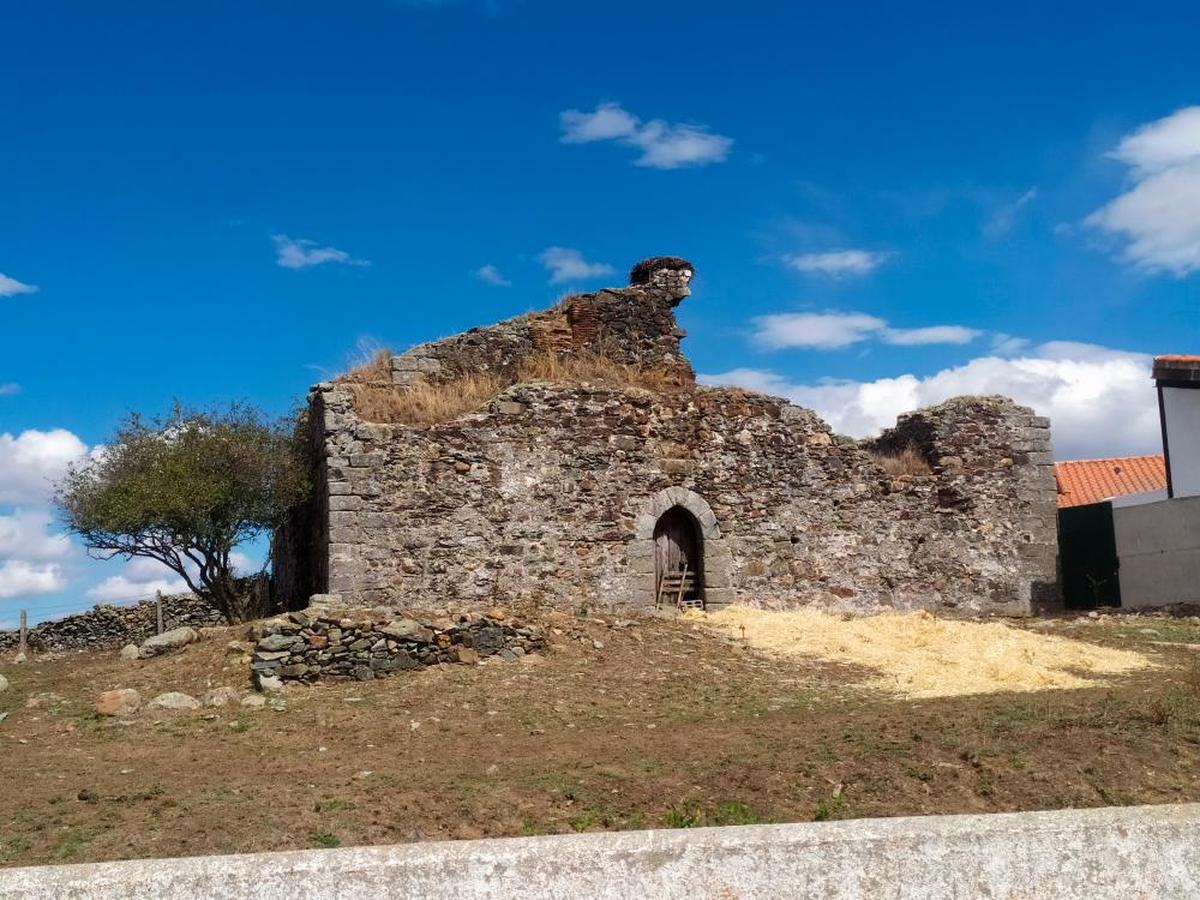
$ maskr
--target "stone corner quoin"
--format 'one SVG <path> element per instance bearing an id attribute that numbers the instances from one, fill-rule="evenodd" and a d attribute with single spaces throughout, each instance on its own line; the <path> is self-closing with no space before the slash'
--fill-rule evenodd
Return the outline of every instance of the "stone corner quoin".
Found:
<path id="1" fill-rule="evenodd" d="M 550 605 L 649 608 L 663 602 L 665 518 L 684 523 L 695 596 L 708 608 L 738 601 L 852 610 L 925 609 L 962 614 L 1024 614 L 1056 594 L 1056 503 L 1048 420 L 1002 397 L 961 397 L 905 415 L 877 440 L 855 441 L 838 437 L 813 413 L 760 393 L 696 386 L 673 310 L 689 295 L 693 268 L 685 259 L 660 256 L 634 267 L 631 286 L 572 296 L 552 308 L 412 348 L 390 360 L 391 390 L 453 384 L 467 376 L 489 375 L 508 387 L 473 411 L 435 425 L 371 424 L 356 414 L 354 385 L 337 381 L 317 385 L 310 394 L 309 424 L 316 487 L 314 499 L 279 533 L 274 566 L 283 596 L 299 608 L 310 594 L 337 593 L 345 602 L 390 605 L 546 603 Z M 628 370 L 659 373 L 684 387 L 659 391 L 587 381 L 520 381 L 521 361 L 545 355 L 601 357 Z M 891 477 L 875 457 L 912 447 L 929 463 L 929 474 Z"/>

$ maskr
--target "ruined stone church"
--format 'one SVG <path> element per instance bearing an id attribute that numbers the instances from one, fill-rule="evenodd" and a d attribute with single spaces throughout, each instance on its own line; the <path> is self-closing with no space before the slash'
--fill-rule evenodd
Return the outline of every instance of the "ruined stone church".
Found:
<path id="1" fill-rule="evenodd" d="M 315 496 L 276 538 L 275 573 L 283 599 L 301 607 L 310 594 L 337 594 L 347 603 L 411 606 L 537 602 L 573 609 L 581 607 L 716 607 L 734 602 L 874 611 L 886 608 L 1021 615 L 1056 595 L 1056 505 L 1047 420 L 1001 397 L 963 397 L 904 415 L 878 438 L 858 441 L 835 435 L 817 415 L 785 400 L 740 389 L 699 386 L 683 352 L 674 310 L 690 293 L 692 264 L 677 258 L 654 258 L 634 267 L 628 287 L 571 296 L 553 308 L 414 347 L 371 371 L 314 386 L 306 419 L 314 465 Z M 917 471 L 898 475 L 886 460 L 905 451 L 921 460 Z"/>

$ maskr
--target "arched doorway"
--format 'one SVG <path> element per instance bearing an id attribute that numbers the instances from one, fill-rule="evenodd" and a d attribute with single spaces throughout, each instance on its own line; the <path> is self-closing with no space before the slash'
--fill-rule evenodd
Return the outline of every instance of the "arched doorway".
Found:
<path id="1" fill-rule="evenodd" d="M 703 539 L 700 526 L 694 516 L 682 506 L 676 505 L 664 512 L 657 521 L 654 530 L 656 589 L 656 606 L 674 606 L 704 608 L 704 594 Z"/>

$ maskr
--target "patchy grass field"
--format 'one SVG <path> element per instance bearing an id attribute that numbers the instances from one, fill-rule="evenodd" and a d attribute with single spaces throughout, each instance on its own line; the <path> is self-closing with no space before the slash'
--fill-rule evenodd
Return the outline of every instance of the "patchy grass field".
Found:
<path id="1" fill-rule="evenodd" d="M 1195 620 L 1115 616 L 1030 623 L 1030 631 L 1140 654 L 1155 666 L 1096 677 L 1092 687 L 907 699 L 870 685 L 880 674 L 870 668 L 814 658 L 764 655 L 699 623 L 651 619 L 615 628 L 612 620 L 561 618 L 552 652 L 537 663 L 437 668 L 377 682 L 288 688 L 283 710 L 230 707 L 177 713 L 143 710 L 128 720 L 100 719 L 91 710 L 98 691 L 134 687 L 147 699 L 170 689 L 201 696 L 208 687 L 242 684 L 246 667 L 224 649 L 234 630 L 218 630 L 176 656 L 123 664 L 114 653 L 71 654 L 0 667 L 13 686 L 0 697 L 0 753 L 6 782 L 0 794 L 0 864 L 12 865 L 578 831 L 1169 802 L 1200 800 L 1200 625 Z"/>

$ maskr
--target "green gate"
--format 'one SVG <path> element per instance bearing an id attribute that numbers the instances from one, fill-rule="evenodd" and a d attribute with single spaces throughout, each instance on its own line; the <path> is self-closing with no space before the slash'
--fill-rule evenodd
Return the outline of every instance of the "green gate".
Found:
<path id="1" fill-rule="evenodd" d="M 1064 602 L 1068 609 L 1090 609 L 1103 606 L 1116 607 L 1121 605 L 1119 577 L 1119 562 L 1116 550 L 1112 504 L 1106 502 L 1063 508 L 1058 511 L 1058 526 L 1062 585 Z"/>

